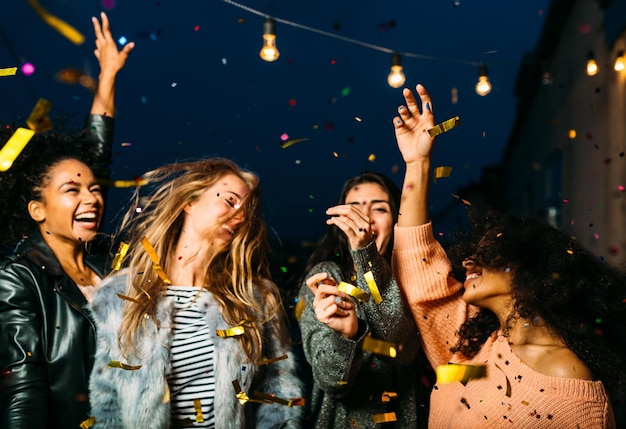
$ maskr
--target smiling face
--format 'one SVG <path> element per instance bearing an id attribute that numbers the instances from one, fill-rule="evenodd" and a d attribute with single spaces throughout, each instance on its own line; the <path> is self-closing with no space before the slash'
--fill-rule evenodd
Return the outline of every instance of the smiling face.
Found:
<path id="1" fill-rule="evenodd" d="M 513 279 L 513 272 L 509 269 L 491 269 L 479 266 L 474 260 L 467 258 L 462 264 L 466 271 L 466 279 L 464 283 L 464 291 L 463 298 L 467 303 L 492 310 L 495 314 L 507 308 L 511 300 L 511 283 Z"/>
<path id="2" fill-rule="evenodd" d="M 39 225 L 40 230 L 46 241 L 53 247 L 55 242 L 63 242 L 78 245 L 91 240 L 96 236 L 101 221 L 104 204 L 100 186 L 97 182 L 90 168 L 79 160 L 69 159 L 60 162 L 49 170 L 41 189 L 41 201 L 30 201 L 28 205 L 29 214 Z"/>
<path id="3" fill-rule="evenodd" d="M 244 221 L 243 213 L 239 211 L 241 202 L 249 194 L 249 189 L 241 178 L 233 174 L 227 174 L 206 190 L 196 199 L 187 205 L 184 210 L 186 215 L 184 220 L 183 229 L 184 233 L 192 237 L 201 237 L 214 233 L 215 239 L 228 243 L 236 233 L 239 225 Z"/>
<path id="4" fill-rule="evenodd" d="M 385 254 L 390 243 L 393 231 L 393 217 L 389 200 L 389 196 L 385 190 L 377 183 L 362 183 L 349 190 L 346 195 L 345 204 L 349 204 L 353 205 L 370 218 L 372 235 L 374 235 L 379 254 Z"/>

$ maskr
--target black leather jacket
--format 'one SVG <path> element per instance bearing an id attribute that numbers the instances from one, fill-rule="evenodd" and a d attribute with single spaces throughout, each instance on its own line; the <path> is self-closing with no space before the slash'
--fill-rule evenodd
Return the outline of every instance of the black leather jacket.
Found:
<path id="1" fill-rule="evenodd" d="M 86 300 L 76 285 L 63 271 L 57 259 L 37 230 L 18 245 L 13 255 L 3 258 L 0 262 L 0 367 L 2 371 L 0 382 L 1 419 L 0 427 L 4 429 L 78 428 L 81 422 L 89 417 L 88 382 L 93 363 L 95 347 L 95 327 L 86 308 Z M 91 115 L 87 124 L 100 140 L 103 155 L 110 158 L 112 119 Z M 85 263 L 102 278 L 104 269 L 104 258 L 85 254 Z M 103 161 L 100 166 L 106 168 L 108 163 Z"/>

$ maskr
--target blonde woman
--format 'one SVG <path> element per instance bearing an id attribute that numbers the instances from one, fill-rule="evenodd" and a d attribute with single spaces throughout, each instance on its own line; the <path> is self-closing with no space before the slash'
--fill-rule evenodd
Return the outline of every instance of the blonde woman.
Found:
<path id="1" fill-rule="evenodd" d="M 90 385 L 96 428 L 165 428 L 178 426 L 220 428 L 300 428 L 301 408 L 293 402 L 302 396 L 302 386 L 296 375 L 278 289 L 270 279 L 268 264 L 268 240 L 262 216 L 258 178 L 229 160 L 214 158 L 194 162 L 174 164 L 157 169 L 143 176 L 150 194 L 130 208 L 121 226 L 127 237 L 128 250 L 126 268 L 104 281 L 95 296 L 92 305 L 99 333 L 94 371 Z"/>

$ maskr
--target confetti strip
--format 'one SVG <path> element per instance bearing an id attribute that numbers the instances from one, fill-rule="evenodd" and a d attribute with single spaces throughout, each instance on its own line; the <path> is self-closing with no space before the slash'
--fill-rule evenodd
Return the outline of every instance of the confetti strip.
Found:
<path id="1" fill-rule="evenodd" d="M 363 341 L 362 348 L 364 351 L 393 358 L 397 357 L 397 350 L 394 344 L 389 342 L 372 338 L 371 335 L 367 335 Z"/>
<path id="2" fill-rule="evenodd" d="M 266 365 L 282 360 L 289 358 L 287 354 L 281 356 L 269 359 L 263 359 L 262 361 L 258 362 L 257 363 L 258 366 Z"/>
<path id="3" fill-rule="evenodd" d="M 111 267 L 112 270 L 119 271 L 121 268 L 122 262 L 127 253 L 129 246 L 126 242 L 121 242 L 119 246 L 118 250 L 114 257 Z"/>
<path id="4" fill-rule="evenodd" d="M 428 132 L 431 137 L 435 137 L 452 129 L 459 125 L 461 122 L 459 116 L 456 116 L 443 122 L 429 129 Z"/>
<path id="5" fill-rule="evenodd" d="M 506 389 L 506 393 L 505 393 L 507 397 L 511 397 L 512 393 L 512 387 L 510 381 L 506 375 L 506 374 L 502 369 L 501 367 L 496 364 L 495 363 L 496 368 L 497 368 L 505 374 L 506 383 L 507 385 Z"/>
<path id="6" fill-rule="evenodd" d="M 249 322 L 245 320 L 239 323 L 239 325 L 225 330 L 217 329 L 216 332 L 217 335 L 224 338 L 229 337 L 238 336 L 243 334 L 245 330 L 243 326 Z"/>
<path id="7" fill-rule="evenodd" d="M 137 370 L 141 368 L 141 365 L 136 366 L 125 364 L 121 362 L 117 361 L 110 361 L 107 367 L 112 368 L 120 368 L 126 370 L 130 370 L 132 371 Z"/>
<path id="8" fill-rule="evenodd" d="M 338 286 L 338 290 L 347 294 L 353 297 L 362 302 L 368 302 L 370 297 L 368 293 L 348 283 L 342 281 Z"/>
<path id="9" fill-rule="evenodd" d="M 159 264 L 160 260 L 155 250 L 145 236 L 141 241 L 142 245 L 147 252 L 153 263 L 153 267 L 163 282 L 167 285 L 171 284 L 170 280 Z"/>
<path id="10" fill-rule="evenodd" d="M 89 429 L 93 427 L 95 425 L 96 421 L 95 417 L 93 416 L 90 417 L 82 421 L 79 426 L 80 428 L 81 429 Z"/>
<path id="11" fill-rule="evenodd" d="M 200 423 L 204 422 L 204 420 L 202 412 L 201 402 L 198 398 L 193 401 L 194 406 L 194 410 L 196 413 L 195 422 Z"/>
<path id="12" fill-rule="evenodd" d="M 467 200 L 464 199 L 457 195 L 453 194 L 451 194 L 452 196 L 453 197 L 458 199 L 466 205 L 469 206 L 471 206 L 471 203 Z"/>
<path id="13" fill-rule="evenodd" d="M 79 45 L 83 43 L 85 38 L 80 32 L 70 25 L 57 17 L 50 14 L 39 4 L 37 0 L 28 0 L 28 3 L 44 22 L 75 44 Z"/>
<path id="14" fill-rule="evenodd" d="M 388 412 L 390 413 L 374 414 L 372 415 L 372 419 L 375 424 L 380 423 L 393 422 L 397 421 L 397 418 L 395 412 Z"/>
<path id="15" fill-rule="evenodd" d="M 294 311 L 294 315 L 297 321 L 298 320 L 299 321 L 306 306 L 306 302 L 304 298 L 305 297 L 298 297 L 297 300 Z"/>
<path id="16" fill-rule="evenodd" d="M 434 169 L 434 182 L 436 183 L 437 179 L 450 177 L 452 171 L 452 167 L 448 166 L 439 166 Z"/>
<path id="17" fill-rule="evenodd" d="M 37 133 L 43 132 L 52 129 L 52 124 L 50 118 L 48 117 L 48 113 L 51 109 L 52 105 L 47 99 L 40 98 L 37 102 L 30 115 L 26 122 L 29 128 Z"/>
<path id="18" fill-rule="evenodd" d="M 392 399 L 396 399 L 398 398 L 398 394 L 394 392 L 388 392 L 386 391 L 382 393 L 381 402 L 384 403 L 389 403 Z"/>
<path id="19" fill-rule="evenodd" d="M 143 179 L 139 180 L 118 180 L 112 181 L 112 185 L 116 188 L 120 188 L 139 187 L 144 185 L 148 182 L 147 181 Z"/>
<path id="20" fill-rule="evenodd" d="M 26 145 L 34 135 L 34 131 L 26 128 L 18 128 L 0 151 L 0 172 L 6 171 L 10 168 L 17 157 L 22 151 Z"/>
<path id="21" fill-rule="evenodd" d="M 309 138 L 299 138 L 297 139 L 292 139 L 280 144 L 280 147 L 284 149 L 289 147 L 297 143 L 310 140 Z"/>
<path id="22" fill-rule="evenodd" d="M 470 379 L 482 378 L 486 376 L 486 365 L 473 365 L 451 364 L 441 365 L 436 368 L 436 375 L 437 383 L 444 384 L 460 381 L 465 386 Z"/>
<path id="23" fill-rule="evenodd" d="M 8 68 L 0 68 L 0 77 L 3 76 L 11 76 L 15 75 L 17 71 L 17 67 L 12 67 Z"/>
<path id="24" fill-rule="evenodd" d="M 275 403 L 286 406 L 290 407 L 295 406 L 303 406 L 307 403 L 305 398 L 295 398 L 289 400 L 277 397 L 272 394 L 266 394 L 255 390 L 254 395 L 256 402 L 269 403 Z"/>
<path id="25" fill-rule="evenodd" d="M 382 301 L 382 297 L 379 291 L 372 272 L 370 271 L 369 271 L 364 274 L 364 277 L 374 301 L 376 304 L 380 304 Z"/>

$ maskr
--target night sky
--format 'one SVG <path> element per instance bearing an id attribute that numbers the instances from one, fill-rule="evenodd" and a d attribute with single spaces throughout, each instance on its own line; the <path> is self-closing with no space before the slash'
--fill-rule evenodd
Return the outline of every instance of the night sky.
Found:
<path id="1" fill-rule="evenodd" d="M 154 1 L 136 0 L 42 0 L 38 3 L 49 13 L 72 25 L 85 36 L 85 42 L 77 46 L 45 23 L 24 0 L 0 3 L 0 68 L 34 64 L 34 74 L 0 77 L 0 123 L 23 124 L 40 97 L 54 104 L 50 116 L 55 124 L 81 124 L 93 97 L 82 85 L 62 82 L 56 77 L 61 70 L 72 70 L 96 78 L 98 73 L 91 17 L 103 10 L 109 14 L 114 36 L 137 44 L 118 80 L 113 180 L 130 180 L 163 163 L 209 156 L 225 156 L 260 174 L 265 203 L 264 212 L 273 237 L 283 240 L 317 240 L 325 232 L 325 209 L 335 203 L 344 180 L 367 169 L 385 173 L 400 185 L 403 173 L 401 157 L 395 143 L 391 121 L 403 99 L 400 90 L 387 85 L 392 51 L 400 52 L 409 88 L 420 82 L 431 92 L 437 122 L 459 115 L 462 125 L 438 139 L 433 166 L 452 166 L 452 177 L 439 179 L 432 189 L 432 212 L 447 206 L 458 188 L 479 180 L 484 166 L 499 163 L 508 139 L 517 104 L 512 90 L 523 54 L 533 49 L 547 12 L 549 0 L 418 1 L 288 0 L 234 2 L 217 0 Z M 275 18 L 279 59 L 271 64 L 259 58 L 265 16 Z M 493 90 L 482 98 L 474 92 L 480 63 L 486 63 Z M 129 189 L 119 189 L 109 194 L 109 221 L 129 196 Z M 280 144 L 294 139 L 304 139 L 284 149 Z"/>

